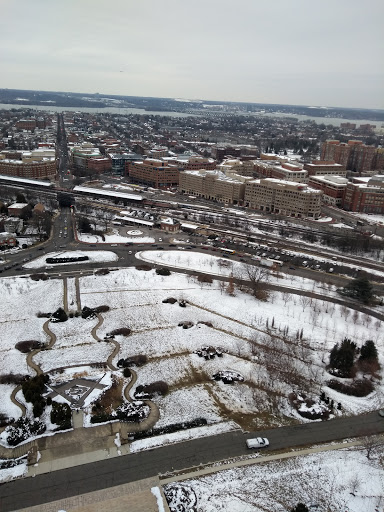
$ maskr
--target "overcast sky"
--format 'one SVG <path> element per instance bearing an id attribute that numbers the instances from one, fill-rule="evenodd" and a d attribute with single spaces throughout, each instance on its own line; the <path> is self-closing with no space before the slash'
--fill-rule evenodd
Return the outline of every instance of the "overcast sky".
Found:
<path id="1" fill-rule="evenodd" d="M 384 108 L 384 0 L 121 0 L 0 0 L 0 88 L 32 89 L 110 94 L 291 104 Z"/>

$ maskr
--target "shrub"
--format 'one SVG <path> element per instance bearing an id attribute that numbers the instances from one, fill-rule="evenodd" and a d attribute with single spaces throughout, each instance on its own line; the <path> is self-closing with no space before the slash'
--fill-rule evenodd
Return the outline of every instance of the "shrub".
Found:
<path id="1" fill-rule="evenodd" d="M 167 268 L 159 268 L 155 270 L 157 275 L 165 276 L 169 276 L 171 273 L 169 269 Z"/>
<path id="2" fill-rule="evenodd" d="M 40 417 L 45 407 L 46 403 L 42 395 L 45 390 L 45 384 L 50 381 L 48 375 L 41 374 L 23 382 L 22 386 L 22 390 L 25 398 L 27 402 L 31 402 L 33 406 L 33 413 L 35 417 Z"/>
<path id="3" fill-rule="evenodd" d="M 177 301 L 177 299 L 171 297 L 171 298 L 164 299 L 162 302 L 162 303 L 166 303 L 175 304 Z"/>
<path id="4" fill-rule="evenodd" d="M 205 283 L 209 283 L 210 285 L 213 281 L 211 277 L 207 275 L 199 275 L 197 278 L 198 282 Z"/>
<path id="5" fill-rule="evenodd" d="M 132 374 L 130 369 L 128 367 L 124 367 L 123 374 L 125 378 L 130 378 Z"/>
<path id="6" fill-rule="evenodd" d="M 207 420 L 204 418 L 198 418 L 193 420 L 181 423 L 177 423 L 162 427 L 152 429 L 145 431 L 137 432 L 130 434 L 135 440 L 160 435 L 167 434 L 187 429 L 194 428 L 207 425 Z"/>
<path id="7" fill-rule="evenodd" d="M 183 327 L 183 329 L 188 329 L 194 326 L 193 322 L 189 321 L 181 321 L 183 322 L 179 322 L 178 326 L 181 327 Z"/>
<path id="8" fill-rule="evenodd" d="M 152 270 L 152 267 L 150 265 L 144 264 L 139 264 L 141 265 L 136 265 L 136 270 L 144 271 L 148 271 Z"/>
<path id="9" fill-rule="evenodd" d="M 16 421 L 14 425 L 6 428 L 7 438 L 8 445 L 15 446 L 33 436 L 41 435 L 46 429 L 46 425 L 42 422 L 30 420 L 24 417 L 22 417 Z"/>
<path id="10" fill-rule="evenodd" d="M 109 333 L 110 336 L 118 336 L 116 335 L 129 336 L 131 333 L 131 329 L 126 327 L 122 327 L 124 328 L 119 328 L 114 330 Z"/>
<path id="11" fill-rule="evenodd" d="M 121 368 L 122 367 L 127 368 L 125 367 L 139 366 L 143 366 L 147 361 L 147 356 L 143 354 L 140 355 L 132 356 L 128 358 L 124 359 L 119 359 L 118 363 L 117 361 L 117 366 Z"/>
<path id="12" fill-rule="evenodd" d="M 106 275 L 110 273 L 109 269 L 99 269 L 94 272 L 95 275 Z"/>
<path id="13" fill-rule="evenodd" d="M 147 385 L 138 385 L 134 394 L 135 398 L 152 398 L 155 394 L 159 395 L 164 396 L 168 393 L 169 387 L 167 383 L 163 381 L 157 381 Z"/>
<path id="14" fill-rule="evenodd" d="M 364 397 L 371 393 L 374 389 L 373 383 L 369 379 L 357 380 L 354 381 L 350 384 L 346 384 L 342 382 L 332 379 L 327 384 L 330 388 L 347 395 L 352 396 L 360 397 Z"/>
<path id="15" fill-rule="evenodd" d="M 37 349 L 41 347 L 41 342 L 36 340 L 24 340 L 26 341 L 21 341 L 17 343 L 16 342 L 15 348 L 21 352 L 23 353 L 27 353 L 33 350 Z"/>
<path id="16" fill-rule="evenodd" d="M 52 313 L 44 313 L 39 311 L 36 315 L 38 318 L 50 318 L 51 314 Z"/>
<path id="17" fill-rule="evenodd" d="M 42 281 L 48 280 L 48 275 L 44 273 L 37 273 L 32 275 L 31 274 L 30 278 L 35 281 L 44 280 Z"/>
<path id="18" fill-rule="evenodd" d="M 46 258 L 46 263 L 51 264 L 61 263 L 76 262 L 80 262 L 89 260 L 89 256 L 80 256 L 76 257 L 56 257 L 54 258 L 50 257 Z"/>
<path id="19" fill-rule="evenodd" d="M 95 310 L 86 306 L 85 305 L 82 309 L 81 315 L 83 319 L 93 318 L 97 315 L 96 314 Z"/>
<path id="20" fill-rule="evenodd" d="M 24 383 L 28 378 L 29 380 L 29 376 L 27 376 L 19 374 L 14 374 L 10 373 L 12 374 L 8 374 L 2 375 L 0 377 L 0 384 L 14 384 L 18 385 Z"/>
<path id="21" fill-rule="evenodd" d="M 52 314 L 51 319 L 52 322 L 64 322 L 68 320 L 68 316 L 64 309 L 60 307 Z"/>
<path id="22" fill-rule="evenodd" d="M 72 416 L 70 407 L 64 403 L 59 403 L 53 402 L 52 406 L 51 417 L 51 422 L 58 425 L 58 430 L 66 430 L 71 428 L 71 420 Z"/>
<path id="23" fill-rule="evenodd" d="M 98 306 L 93 310 L 97 313 L 105 313 L 109 311 L 110 309 L 110 307 L 106 305 L 100 305 L 102 306 Z"/>

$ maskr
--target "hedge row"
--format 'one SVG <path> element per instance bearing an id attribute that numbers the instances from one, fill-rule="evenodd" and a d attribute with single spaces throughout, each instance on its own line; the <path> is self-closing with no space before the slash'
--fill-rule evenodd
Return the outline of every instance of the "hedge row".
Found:
<path id="1" fill-rule="evenodd" d="M 165 434 L 169 434 L 175 432 L 188 429 L 207 425 L 207 420 L 204 418 L 198 418 L 187 422 L 178 423 L 158 428 L 151 429 L 146 431 L 132 433 L 130 436 L 135 440 L 143 439 L 146 438 Z"/>

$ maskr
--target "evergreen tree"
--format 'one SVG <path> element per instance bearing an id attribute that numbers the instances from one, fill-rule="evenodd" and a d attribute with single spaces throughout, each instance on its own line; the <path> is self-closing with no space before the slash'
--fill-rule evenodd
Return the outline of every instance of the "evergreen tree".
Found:
<path id="1" fill-rule="evenodd" d="M 360 353 L 360 360 L 364 360 L 371 359 L 377 360 L 378 356 L 378 353 L 375 345 L 373 341 L 371 340 L 367 340 L 362 347 Z"/>
<path id="2" fill-rule="evenodd" d="M 366 304 L 370 303 L 373 296 L 372 286 L 369 280 L 365 277 L 361 277 L 355 279 L 352 281 L 342 289 L 342 294 L 343 294 L 356 299 Z"/>
<path id="3" fill-rule="evenodd" d="M 302 503 L 298 503 L 292 510 L 291 508 L 291 512 L 309 512 L 309 511 L 308 507 L 304 504 Z"/>
<path id="4" fill-rule="evenodd" d="M 354 363 L 355 353 L 357 348 L 355 343 L 351 342 L 351 339 L 345 338 L 342 342 L 340 346 L 336 344 L 331 351 L 330 356 L 330 367 L 339 370 L 340 376 L 345 377 L 349 377 Z"/>

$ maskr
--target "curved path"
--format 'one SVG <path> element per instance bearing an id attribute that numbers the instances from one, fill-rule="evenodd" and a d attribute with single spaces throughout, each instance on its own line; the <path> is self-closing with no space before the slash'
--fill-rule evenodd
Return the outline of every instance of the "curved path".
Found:
<path id="1" fill-rule="evenodd" d="M 99 338 L 97 334 L 97 330 L 100 328 L 104 321 L 104 319 L 101 314 L 97 313 L 98 323 L 92 328 L 91 333 L 92 337 L 97 341 L 102 341 L 101 338 Z"/>
<path id="2" fill-rule="evenodd" d="M 17 385 L 19 386 L 15 387 L 11 394 L 10 398 L 12 402 L 13 403 L 21 409 L 22 415 L 22 416 L 26 415 L 26 409 L 25 405 L 17 400 L 16 395 L 22 388 L 21 385 Z"/>
<path id="3" fill-rule="evenodd" d="M 115 371 L 119 369 L 113 365 L 112 361 L 119 352 L 120 350 L 120 345 L 116 340 L 112 339 L 109 341 L 115 345 L 115 347 L 113 351 L 109 356 L 107 360 L 107 364 L 112 371 Z"/>
<path id="4" fill-rule="evenodd" d="M 156 404 L 149 400 L 144 400 L 144 403 L 149 406 L 150 410 L 148 417 L 139 423 L 129 423 L 129 432 L 136 432 L 148 430 L 154 426 L 159 419 L 160 415 L 159 410 Z M 112 339 L 108 341 L 113 343 L 115 347 L 114 349 L 107 359 L 107 364 L 111 371 L 115 371 L 119 369 L 113 365 L 113 360 L 120 351 L 120 345 L 116 340 Z M 135 371 L 131 369 L 132 378 L 125 388 L 123 394 L 127 401 L 132 402 L 133 400 L 130 395 L 130 391 L 136 382 L 137 380 L 137 375 Z M 104 321 L 102 314 L 97 314 L 98 322 L 93 328 L 91 332 L 92 337 L 97 341 L 104 341 L 97 335 L 97 331 Z"/>
<path id="5" fill-rule="evenodd" d="M 159 407 L 151 400 L 142 400 L 150 409 L 149 416 L 139 423 L 130 423 L 126 426 L 129 433 L 133 433 L 138 432 L 145 431 L 150 429 L 156 424 L 160 417 Z M 124 391 L 124 396 L 128 402 L 133 402 L 130 392 L 137 380 L 137 374 L 134 370 L 130 369 L 132 378 L 125 388 Z"/>

